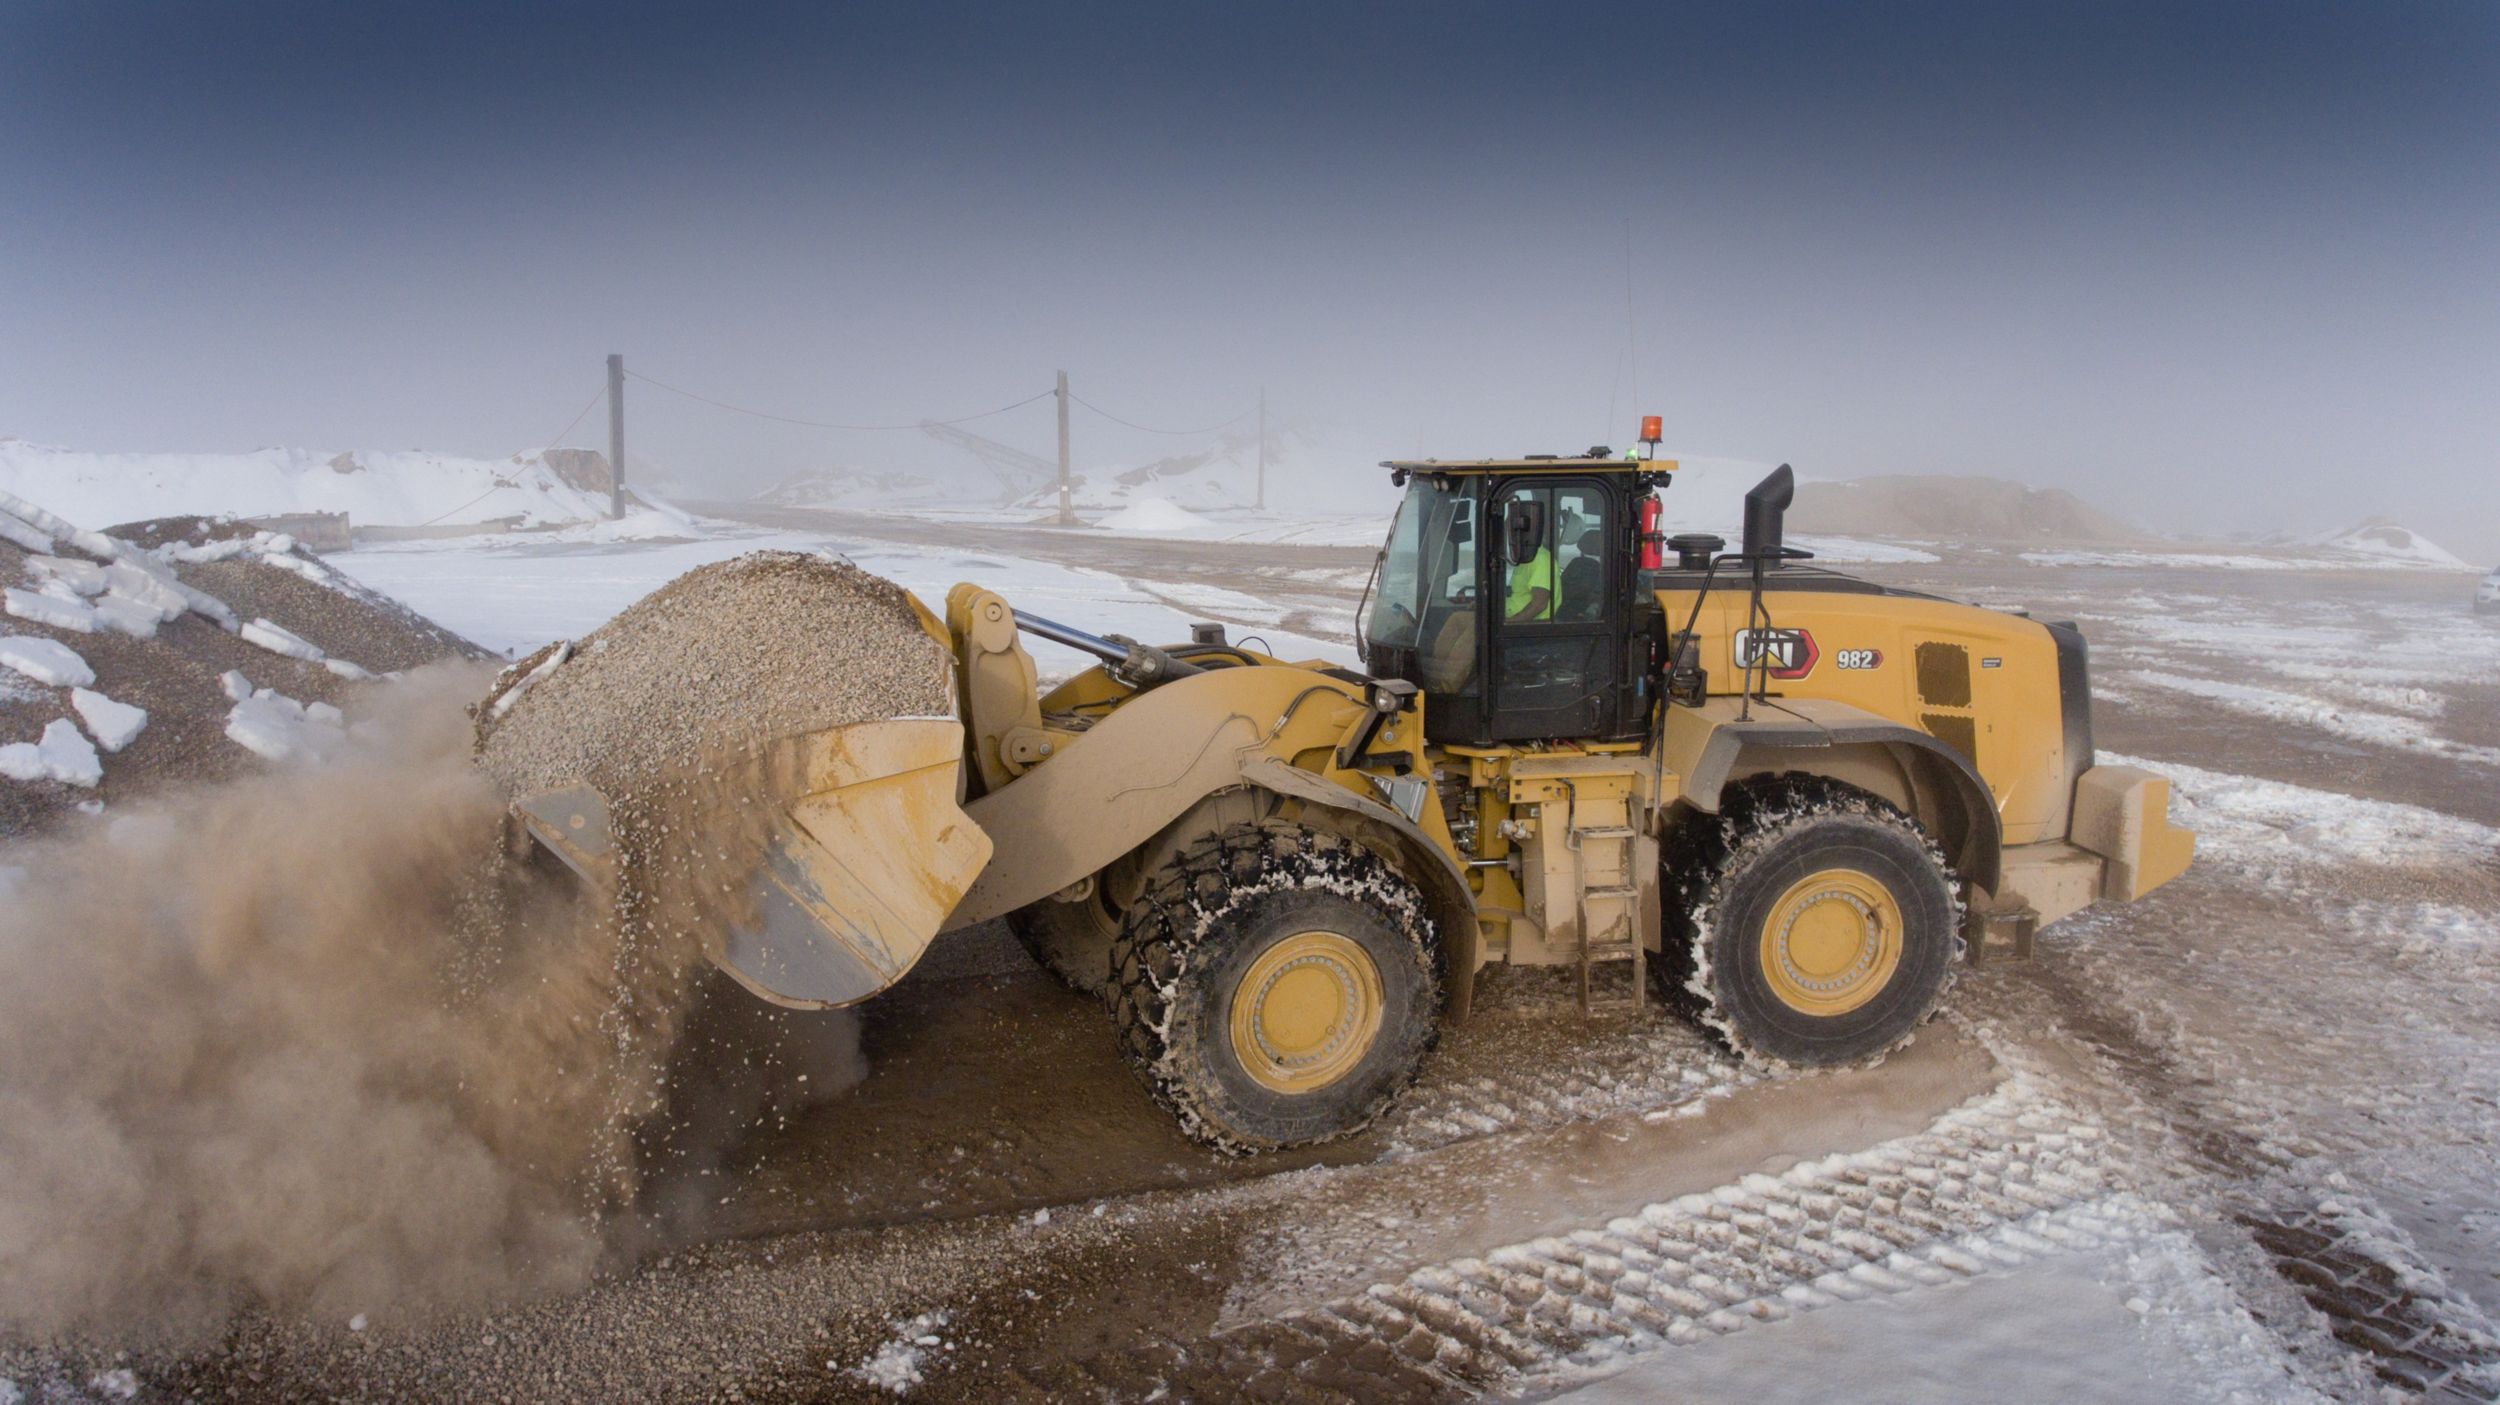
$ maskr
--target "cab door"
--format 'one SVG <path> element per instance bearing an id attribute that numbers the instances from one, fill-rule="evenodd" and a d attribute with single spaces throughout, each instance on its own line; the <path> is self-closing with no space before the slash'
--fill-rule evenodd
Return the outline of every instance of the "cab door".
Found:
<path id="1" fill-rule="evenodd" d="M 1610 732 L 1623 654 L 1621 601 L 1628 594 L 1628 555 L 1612 548 L 1624 525 L 1615 496 L 1600 479 L 1538 477 L 1511 479 L 1497 490 L 1487 519 L 1498 547 L 1486 554 L 1491 730 L 1496 741 L 1599 736 Z"/>

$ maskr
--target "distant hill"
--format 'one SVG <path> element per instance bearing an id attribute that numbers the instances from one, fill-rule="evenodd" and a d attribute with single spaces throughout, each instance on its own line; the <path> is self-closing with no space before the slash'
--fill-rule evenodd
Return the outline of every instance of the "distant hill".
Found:
<path id="1" fill-rule="evenodd" d="M 2401 563 L 2453 569 L 2477 569 L 2469 563 L 2425 537 L 2384 517 L 2373 517 L 2351 526 L 2301 539 L 2301 543 Z"/>
<path id="2" fill-rule="evenodd" d="M 260 515 L 345 511 L 356 527 L 476 524 L 507 520 L 532 528 L 602 521 L 608 515 L 610 474 L 605 456 L 587 449 L 547 448 L 496 460 L 418 451 L 266 449 L 247 453 L 98 453 L 0 437 L 0 489 L 42 504 L 76 522 L 102 524 L 192 514 Z M 628 499 L 643 500 L 629 485 Z"/>
<path id="3" fill-rule="evenodd" d="M 1801 482 L 1787 524 L 1797 532 L 1933 541 L 2108 542 L 2141 538 L 2145 533 L 2096 510 L 2065 490 L 2036 488 L 1990 477 L 1938 475 L 1890 475 L 1854 479 Z"/>

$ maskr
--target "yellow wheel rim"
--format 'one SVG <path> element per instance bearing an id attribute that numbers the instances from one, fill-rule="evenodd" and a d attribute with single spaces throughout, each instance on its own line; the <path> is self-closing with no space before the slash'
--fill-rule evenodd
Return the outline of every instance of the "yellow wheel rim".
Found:
<path id="1" fill-rule="evenodd" d="M 1904 922 L 1898 902 L 1882 883 L 1855 869 L 1826 869 L 1807 875 L 1788 888 L 1772 905 L 1761 934 L 1761 965 L 1768 985 L 1781 1002 L 1797 1012 L 1818 1017 L 1837 1016 L 1859 1008 L 1887 986 L 1899 966 Z"/>
<path id="2" fill-rule="evenodd" d="M 1259 1085 L 1282 1093 L 1306 1093 L 1326 1086 L 1345 1076 L 1364 1058 L 1379 1036 L 1385 1003 L 1379 969 L 1369 954 L 1353 940 L 1332 931 L 1301 931 L 1272 945 L 1252 963 L 1233 994 L 1229 1025 L 1232 1048 L 1239 1063 Z"/>

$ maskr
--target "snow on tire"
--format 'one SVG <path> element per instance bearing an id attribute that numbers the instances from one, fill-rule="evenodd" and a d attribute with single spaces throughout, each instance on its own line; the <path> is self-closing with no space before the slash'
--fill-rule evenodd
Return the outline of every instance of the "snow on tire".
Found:
<path id="1" fill-rule="evenodd" d="M 1420 893 L 1382 858 L 1351 840 L 1286 821 L 1232 826 L 1189 845 L 1151 875 L 1139 900 L 1126 911 L 1114 946 L 1107 995 L 1123 1054 L 1145 1087 L 1195 1141 L 1241 1155 L 1324 1140 L 1365 1128 L 1410 1083 L 1438 1035 L 1442 1001 L 1438 948 Z"/>
<path id="2" fill-rule="evenodd" d="M 1655 970 L 1666 997 L 1692 1012 L 1742 1057 L 1771 1066 L 1828 1067 L 1864 1062 L 1899 1046 L 1936 1011 L 1963 953 L 1961 884 L 1939 847 L 1913 819 L 1878 797 L 1825 778 L 1789 773 L 1731 789 L 1716 822 L 1697 816 L 1669 848 L 1663 958 Z"/>

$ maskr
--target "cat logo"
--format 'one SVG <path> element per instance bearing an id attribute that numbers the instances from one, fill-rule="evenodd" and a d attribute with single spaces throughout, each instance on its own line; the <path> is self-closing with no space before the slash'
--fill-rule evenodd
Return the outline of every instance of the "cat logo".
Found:
<path id="1" fill-rule="evenodd" d="M 1819 659 L 1819 648 L 1808 630 L 1799 629 L 1741 630 L 1733 637 L 1734 664 L 1739 673 L 1760 668 L 1772 680 L 1795 681 L 1810 675 Z"/>

